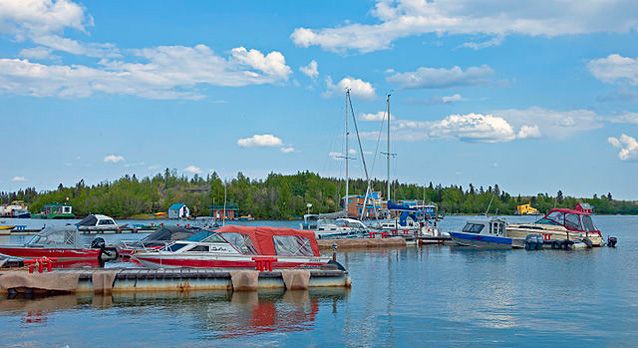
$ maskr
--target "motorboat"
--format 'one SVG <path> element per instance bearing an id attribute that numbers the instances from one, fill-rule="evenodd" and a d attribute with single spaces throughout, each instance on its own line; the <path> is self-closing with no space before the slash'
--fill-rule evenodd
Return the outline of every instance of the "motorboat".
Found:
<path id="1" fill-rule="evenodd" d="M 565 240 L 578 242 L 583 241 L 590 242 L 592 246 L 604 246 L 604 241 L 601 231 L 594 224 L 591 215 L 591 210 L 582 209 L 580 204 L 576 209 L 558 208 L 553 208 L 542 218 L 533 223 L 509 224 L 507 227 L 507 234 L 513 238 L 520 238 L 524 239 L 528 234 L 541 234 L 546 243 L 554 241 L 560 242 Z"/>
<path id="2" fill-rule="evenodd" d="M 79 231 L 86 232 L 95 232 L 97 233 L 105 231 L 115 231 L 120 228 L 113 218 L 105 215 L 99 214 L 90 214 L 75 224 L 78 228 Z"/>
<path id="3" fill-rule="evenodd" d="M 365 224 L 358 220 L 350 218 L 339 218 L 332 221 L 324 221 L 318 224 L 314 232 L 317 239 L 329 239 L 352 238 L 362 237 L 367 235 L 369 231 L 368 227 Z"/>
<path id="4" fill-rule="evenodd" d="M 200 241 L 176 241 L 158 250 L 139 252 L 134 254 L 133 258 L 142 264 L 149 267 L 192 267 L 215 268 L 255 268 L 257 261 L 267 259 L 272 263 L 273 268 L 284 268 L 307 267 L 318 268 L 335 262 L 329 257 L 321 256 L 318 245 L 313 232 L 286 228 L 251 226 L 225 225 L 206 238 Z"/>
<path id="5" fill-rule="evenodd" d="M 473 220 L 467 221 L 465 225 L 461 231 L 453 231 L 449 232 L 453 242 L 460 246 L 471 247 L 485 249 L 511 249 L 513 246 L 513 239 L 507 233 L 507 224 L 503 219 L 494 218 L 489 220 Z"/>
<path id="6" fill-rule="evenodd" d="M 130 257 L 134 253 L 147 250 L 157 250 L 179 240 L 186 240 L 197 241 L 203 239 L 212 233 L 197 227 L 175 226 L 162 226 L 154 232 L 149 234 L 140 240 L 130 241 L 123 241 L 116 246 L 120 257 L 126 259 Z"/>
<path id="7" fill-rule="evenodd" d="M 23 259 L 46 257 L 56 259 L 56 267 L 98 266 L 109 260 L 114 260 L 117 256 L 116 251 L 106 248 L 103 239 L 98 237 L 92 243 L 90 247 L 82 245 L 80 241 L 78 226 L 68 225 L 61 227 L 47 227 L 25 244 L 19 245 L 0 245 L 0 254 L 23 258 Z"/>

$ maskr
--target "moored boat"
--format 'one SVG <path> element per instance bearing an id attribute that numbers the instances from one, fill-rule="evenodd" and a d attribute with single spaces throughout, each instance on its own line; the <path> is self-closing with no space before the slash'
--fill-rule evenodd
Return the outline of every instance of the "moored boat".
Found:
<path id="1" fill-rule="evenodd" d="M 179 240 L 200 240 L 210 235 L 210 232 L 205 231 L 197 227 L 175 226 L 161 226 L 159 229 L 140 240 L 134 241 L 123 241 L 116 246 L 119 256 L 126 259 L 137 252 L 149 250 L 157 250 Z M 200 233 L 201 238 L 193 238 Z"/>
<path id="2" fill-rule="evenodd" d="M 86 232 L 95 232 L 112 231 L 116 231 L 120 228 L 113 218 L 105 215 L 99 214 L 90 214 L 84 218 L 76 224 L 79 231 Z"/>
<path id="3" fill-rule="evenodd" d="M 601 232 L 594 224 L 591 215 L 591 210 L 582 209 L 580 205 L 576 209 L 556 208 L 550 210 L 544 217 L 533 223 L 509 224 L 507 227 L 507 233 L 510 237 L 523 239 L 530 234 L 541 234 L 546 242 L 567 240 L 568 241 L 582 241 L 587 239 L 591 242 L 592 246 L 604 246 L 604 240 Z"/>
<path id="4" fill-rule="evenodd" d="M 152 267 L 193 267 L 216 268 L 255 268 L 256 262 L 263 260 L 268 260 L 274 268 L 280 268 L 311 267 L 316 268 L 328 265 L 332 259 L 321 255 L 313 232 L 284 228 L 228 225 L 222 227 L 214 233 L 200 241 L 177 241 L 156 251 L 148 251 L 136 253 L 133 257 L 144 265 Z"/>
<path id="5" fill-rule="evenodd" d="M 80 243 L 79 232 L 77 227 L 69 225 L 62 227 L 48 227 L 36 235 L 28 242 L 22 245 L 0 245 L 0 254 L 24 258 L 34 258 L 47 257 L 56 259 L 56 267 L 73 266 L 99 266 L 102 262 L 114 259 L 117 254 L 113 251 L 106 250 L 100 237 L 95 239 L 92 247 L 85 246 Z"/>
<path id="6" fill-rule="evenodd" d="M 500 219 L 495 219 L 485 220 L 487 221 L 475 220 L 468 221 L 461 231 L 455 231 L 449 232 L 451 238 L 457 245 L 485 249 L 511 249 L 513 246 L 513 239 L 507 233 L 506 227 L 507 225 L 505 221 Z"/>

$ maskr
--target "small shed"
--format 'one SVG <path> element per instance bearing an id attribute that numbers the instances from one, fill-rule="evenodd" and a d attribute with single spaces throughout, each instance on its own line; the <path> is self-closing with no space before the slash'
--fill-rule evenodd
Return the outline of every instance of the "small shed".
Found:
<path id="1" fill-rule="evenodd" d="M 594 209 L 592 205 L 587 203 L 578 203 L 576 206 L 576 210 L 591 214 L 593 213 L 593 209 Z"/>
<path id="2" fill-rule="evenodd" d="M 235 220 L 238 216 L 239 209 L 237 205 L 233 203 L 225 205 L 214 205 L 210 206 L 211 211 L 211 215 L 214 219 L 219 220 L 224 220 L 222 219 L 231 220 Z"/>
<path id="3" fill-rule="evenodd" d="M 171 219 L 189 218 L 190 216 L 190 211 L 188 207 L 183 203 L 179 202 L 181 203 L 175 203 L 170 206 L 168 210 L 168 218 Z"/>

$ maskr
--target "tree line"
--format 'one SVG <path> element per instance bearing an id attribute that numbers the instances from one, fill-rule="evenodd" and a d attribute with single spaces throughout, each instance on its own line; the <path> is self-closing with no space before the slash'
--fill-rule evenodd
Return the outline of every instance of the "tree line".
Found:
<path id="1" fill-rule="evenodd" d="M 311 212 L 316 213 L 339 211 L 339 198 L 345 194 L 345 183 L 343 179 L 322 177 L 315 173 L 305 171 L 290 175 L 271 173 L 264 179 L 252 179 L 239 172 L 236 177 L 224 182 L 215 172 L 204 177 L 197 175 L 191 177 L 179 176 L 175 170 L 166 169 L 164 173 L 140 179 L 133 175 L 127 175 L 114 181 L 106 181 L 89 186 L 82 180 L 73 186 L 60 185 L 54 190 L 38 192 L 35 188 L 28 188 L 14 192 L 0 192 L 0 202 L 7 203 L 16 200 L 21 200 L 28 204 L 32 213 L 40 212 L 45 204 L 66 202 L 72 205 L 76 215 L 83 216 L 92 213 L 100 213 L 120 218 L 167 210 L 172 203 L 184 202 L 195 216 L 211 215 L 210 206 L 224 204 L 224 195 L 228 204 L 237 204 L 242 215 L 249 215 L 259 219 L 286 219 L 297 218 L 306 213 L 308 204 L 312 205 Z M 406 199 L 417 199 L 435 203 L 443 214 L 482 214 L 489 210 L 489 214 L 512 214 L 519 204 L 530 203 L 542 213 L 554 207 L 574 207 L 579 201 L 593 204 L 596 214 L 638 214 L 638 202 L 614 200 L 611 193 L 599 194 L 589 198 L 568 197 L 559 190 L 554 196 L 543 192 L 533 196 L 512 196 L 497 185 L 475 187 L 472 183 L 467 186 L 418 185 L 413 183 L 401 183 L 396 179 L 392 184 L 392 198 L 397 200 Z M 364 194 L 368 185 L 365 179 L 351 179 L 349 193 L 354 194 Z M 385 189 L 385 180 L 372 180 L 372 188 Z"/>

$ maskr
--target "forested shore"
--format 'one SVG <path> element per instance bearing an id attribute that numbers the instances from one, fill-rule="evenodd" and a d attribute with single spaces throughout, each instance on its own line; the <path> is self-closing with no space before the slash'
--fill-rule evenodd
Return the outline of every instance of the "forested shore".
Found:
<path id="1" fill-rule="evenodd" d="M 210 205 L 223 205 L 225 188 L 228 204 L 236 204 L 243 215 L 249 214 L 258 219 L 288 219 L 301 217 L 307 210 L 307 203 L 312 204 L 312 212 L 317 213 L 338 211 L 339 197 L 345 194 L 345 182 L 341 179 L 326 177 L 307 171 L 289 175 L 271 173 L 264 179 L 251 179 L 239 172 L 236 177 L 225 182 L 215 173 L 203 177 L 198 175 L 192 177 L 178 176 L 176 170 L 167 170 L 162 174 L 141 178 L 127 175 L 114 181 L 88 185 L 82 180 L 73 186 L 59 185 L 56 190 L 38 191 L 34 187 L 14 192 L 0 192 L 0 201 L 5 204 L 15 200 L 24 200 L 33 214 L 39 212 L 45 204 L 66 202 L 72 205 L 76 215 L 81 216 L 91 213 L 101 213 L 120 218 L 166 210 L 172 203 L 183 202 L 190 207 L 192 214 L 196 216 L 210 215 Z M 412 183 L 394 181 L 392 185 L 392 199 L 416 199 L 436 203 L 440 212 L 447 214 L 483 214 L 489 208 L 490 214 L 513 214 L 517 205 L 529 202 L 541 212 L 545 212 L 554 207 L 574 207 L 577 202 L 585 202 L 595 206 L 595 214 L 638 214 L 638 202 L 615 200 L 611 193 L 602 193 L 589 197 L 572 197 L 564 194 L 560 191 L 554 194 L 540 193 L 534 196 L 514 196 L 504 191 L 496 184 L 492 186 L 457 185 L 443 186 L 431 183 L 425 186 Z M 351 179 L 349 193 L 354 194 L 364 194 L 368 183 L 362 179 Z M 386 181 L 372 180 L 373 188 L 384 191 Z"/>

